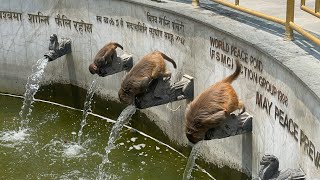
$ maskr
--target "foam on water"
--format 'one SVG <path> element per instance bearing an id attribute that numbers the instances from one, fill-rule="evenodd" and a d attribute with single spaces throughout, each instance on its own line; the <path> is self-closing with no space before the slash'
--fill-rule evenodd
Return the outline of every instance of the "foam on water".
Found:
<path id="1" fill-rule="evenodd" d="M 146 146 L 145 144 L 139 144 L 137 145 L 133 145 L 133 148 L 137 150 L 140 150 Z"/>
<path id="2" fill-rule="evenodd" d="M 66 157 L 67 158 L 82 158 L 87 156 L 90 151 L 90 146 L 92 145 L 93 141 L 92 139 L 86 139 L 80 146 L 76 141 L 66 142 L 68 143 L 64 142 L 63 145 L 63 149 L 62 156 Z"/>
<path id="3" fill-rule="evenodd" d="M 135 142 L 137 139 L 137 137 L 132 137 L 130 140 L 133 142 Z"/>
<path id="4" fill-rule="evenodd" d="M 27 129 L 22 129 L 24 130 L 14 131 L 6 131 L 0 132 L 0 141 L 1 141 L 0 145 L 7 147 L 14 147 L 20 144 L 25 141 L 25 139 L 29 136 L 29 132 L 28 134 Z"/>
<path id="5" fill-rule="evenodd" d="M 89 155 L 88 154 L 90 151 L 89 147 L 90 147 L 92 140 L 90 139 L 86 140 L 82 145 L 78 145 L 77 142 L 72 141 L 70 142 L 66 142 L 66 140 L 58 139 L 52 139 L 49 143 L 44 146 L 43 146 L 41 150 L 48 149 L 50 153 L 50 156 L 57 158 L 63 157 L 66 158 L 85 158 Z"/>
<path id="6" fill-rule="evenodd" d="M 63 154 L 64 157 L 72 158 L 73 157 L 81 157 L 84 155 L 80 153 L 85 149 L 82 146 L 75 143 L 69 143 L 64 145 Z"/>

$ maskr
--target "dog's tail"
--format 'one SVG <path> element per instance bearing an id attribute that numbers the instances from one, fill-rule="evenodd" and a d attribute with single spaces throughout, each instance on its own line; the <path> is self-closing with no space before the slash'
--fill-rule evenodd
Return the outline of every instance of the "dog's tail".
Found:
<path id="1" fill-rule="evenodd" d="M 177 66 L 174 60 L 169 57 L 163 53 L 161 52 L 159 52 L 162 57 L 168 61 L 172 63 L 175 69 L 177 68 Z"/>
<path id="2" fill-rule="evenodd" d="M 228 83 L 232 83 L 239 75 L 241 71 L 241 65 L 239 60 L 237 58 L 236 60 L 236 69 L 234 73 L 222 80 L 222 82 Z"/>
<path id="3" fill-rule="evenodd" d="M 115 42 L 111 43 L 115 46 L 114 48 L 120 47 L 123 51 L 123 47 L 119 44 Z"/>

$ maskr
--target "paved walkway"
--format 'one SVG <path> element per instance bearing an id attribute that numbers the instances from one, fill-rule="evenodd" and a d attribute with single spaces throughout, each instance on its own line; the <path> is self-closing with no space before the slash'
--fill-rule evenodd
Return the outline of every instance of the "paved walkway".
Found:
<path id="1" fill-rule="evenodd" d="M 256 11 L 282 19 L 285 19 L 286 15 L 286 0 L 281 1 L 277 0 L 239 0 L 240 2 L 240 6 L 242 6 Z M 320 36 L 320 18 L 318 18 L 300 9 L 300 0 L 296 0 L 295 3 L 295 23 L 304 28 L 304 29 L 314 33 Z M 200 6 L 204 8 L 211 8 L 219 6 L 221 6 L 209 0 L 200 0 Z M 315 4 L 315 0 L 306 0 L 306 6 L 312 9 L 314 9 Z M 171 0 L 173 1 L 182 2 L 191 4 L 191 0 Z M 226 0 L 227 2 L 234 3 L 234 0 Z M 225 8 L 228 9 L 230 8 Z"/>
<path id="2" fill-rule="evenodd" d="M 263 31 L 267 32 L 279 37 L 284 37 L 285 31 L 284 26 L 253 16 L 241 12 L 213 2 L 209 0 L 200 0 L 200 4 L 201 8 L 211 10 L 215 14 L 225 16 L 232 19 L 251 26 Z M 240 5 L 251 9 L 257 11 L 280 18 L 285 19 L 286 7 L 286 0 L 280 2 L 276 0 L 240 0 Z M 295 23 L 316 36 L 320 39 L 320 19 L 300 9 L 300 1 L 296 0 L 295 5 Z M 295 40 L 293 42 L 301 48 L 308 54 L 313 56 L 320 61 L 320 46 L 319 46 L 307 39 L 301 35 L 295 32 L 294 36 Z M 307 1 L 306 6 L 314 8 L 314 0 L 305 0 Z M 187 3 L 191 5 L 191 0 L 170 0 L 173 1 Z M 235 2 L 232 0 L 226 0 L 229 2 Z M 166 1 L 168 0 L 161 0 Z"/>

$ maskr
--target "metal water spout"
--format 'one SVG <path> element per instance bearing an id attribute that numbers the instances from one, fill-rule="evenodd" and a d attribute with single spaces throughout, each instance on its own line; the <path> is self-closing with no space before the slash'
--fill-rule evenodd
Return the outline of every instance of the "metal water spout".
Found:
<path id="1" fill-rule="evenodd" d="M 71 52 L 71 40 L 68 38 L 62 38 L 59 43 L 58 40 L 58 38 L 56 34 L 52 34 L 50 37 L 49 50 L 49 52 L 44 55 L 44 56 L 48 58 L 49 61 L 52 61 L 58 58 Z"/>
<path id="2" fill-rule="evenodd" d="M 176 101 L 184 99 L 193 99 L 194 95 L 194 86 L 193 77 L 192 77 L 188 75 L 184 75 L 181 80 L 175 83 L 170 82 L 169 80 L 165 80 L 161 78 L 153 81 L 151 83 L 147 92 L 143 94 L 136 97 L 135 102 L 136 107 L 142 109 L 159 105 L 166 104 L 170 102 Z"/>

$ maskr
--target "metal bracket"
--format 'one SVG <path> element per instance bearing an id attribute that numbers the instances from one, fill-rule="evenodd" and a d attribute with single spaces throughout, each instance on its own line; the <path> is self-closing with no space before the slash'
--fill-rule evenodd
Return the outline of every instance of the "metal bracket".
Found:
<path id="1" fill-rule="evenodd" d="M 205 139 L 206 140 L 216 139 L 220 139 L 228 137 L 246 133 L 252 132 L 252 116 L 246 112 L 244 112 L 244 113 L 238 116 L 234 114 L 231 114 L 219 127 L 210 129 L 206 134 Z"/>
<path id="2" fill-rule="evenodd" d="M 66 54 L 71 53 L 72 49 L 71 48 L 71 39 L 67 38 L 62 38 L 59 43 L 58 40 L 58 38 L 56 34 L 52 34 L 50 37 L 49 50 L 50 51 L 43 56 L 47 57 L 49 61 L 52 61 Z"/>
<path id="3" fill-rule="evenodd" d="M 162 79 L 162 78 L 155 80 L 152 81 L 147 92 L 136 97 L 135 102 L 136 107 L 142 109 L 159 105 L 166 104 L 170 102 L 176 101 L 184 99 L 193 99 L 194 95 L 194 84 L 193 77 L 192 77 L 188 75 L 184 75 L 181 80 L 175 83 L 170 82 L 172 81 Z"/>
<path id="4" fill-rule="evenodd" d="M 132 55 L 124 54 L 122 56 L 118 57 L 112 61 L 111 65 L 107 64 L 105 67 L 101 67 L 100 70 L 101 74 L 98 75 L 104 77 L 110 75 L 123 71 L 129 71 L 133 66 L 133 59 Z"/>

